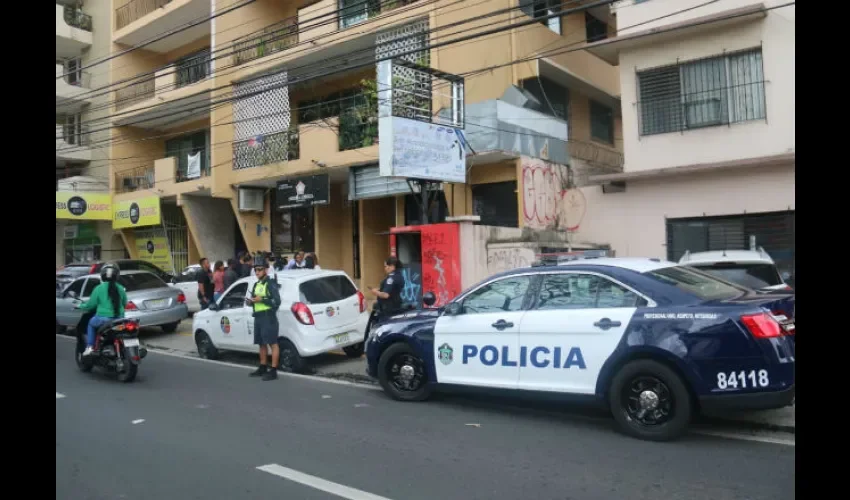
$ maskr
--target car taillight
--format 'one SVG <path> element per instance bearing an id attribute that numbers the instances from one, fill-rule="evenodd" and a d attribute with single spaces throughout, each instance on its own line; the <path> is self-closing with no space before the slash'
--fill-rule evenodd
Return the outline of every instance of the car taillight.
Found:
<path id="1" fill-rule="evenodd" d="M 365 312 L 367 307 L 366 302 L 366 300 L 364 294 L 360 291 L 358 291 L 357 294 L 359 302 L 359 309 L 361 313 Z"/>
<path id="2" fill-rule="evenodd" d="M 185 304 L 186 302 L 186 297 L 183 293 L 179 293 L 178 297 L 177 298 L 177 302 L 180 304 Z"/>
<path id="3" fill-rule="evenodd" d="M 292 304 L 291 310 L 295 317 L 301 324 L 308 325 L 314 325 L 314 321 L 313 316 L 309 308 L 304 303 L 299 302 Z"/>
<path id="4" fill-rule="evenodd" d="M 761 313 L 757 314 L 741 316 L 741 320 L 753 336 L 757 338 L 773 338 L 782 336 L 786 334 L 779 322 L 767 313 Z"/>
<path id="5" fill-rule="evenodd" d="M 89 274 L 95 274 L 97 271 L 97 264 L 93 264 L 90 269 L 89 272 Z"/>
<path id="6" fill-rule="evenodd" d="M 125 307 L 125 310 L 138 310 L 137 306 L 131 301 L 129 301 Z"/>

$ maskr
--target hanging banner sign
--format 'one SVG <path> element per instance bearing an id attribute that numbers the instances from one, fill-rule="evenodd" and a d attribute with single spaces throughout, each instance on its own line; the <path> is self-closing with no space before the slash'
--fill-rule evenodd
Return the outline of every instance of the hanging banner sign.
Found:
<path id="1" fill-rule="evenodd" d="M 157 236 L 145 238 L 137 234 L 135 242 L 138 258 L 156 266 L 167 272 L 174 272 L 172 260 L 167 238 L 163 236 Z"/>
<path id="2" fill-rule="evenodd" d="M 161 224 L 161 219 L 160 198 L 156 195 L 132 200 L 116 202 L 113 205 L 113 229 L 121 229 L 157 225 Z"/>
<path id="3" fill-rule="evenodd" d="M 112 220 L 112 214 L 111 195 L 107 194 L 99 193 L 68 191 L 56 191 L 56 219 L 97 220 Z"/>

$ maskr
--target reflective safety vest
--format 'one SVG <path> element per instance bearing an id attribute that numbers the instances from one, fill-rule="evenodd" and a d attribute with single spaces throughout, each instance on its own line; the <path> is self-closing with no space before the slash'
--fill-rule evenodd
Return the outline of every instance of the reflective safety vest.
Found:
<path id="1" fill-rule="evenodd" d="M 257 282 L 254 287 L 254 295 L 265 298 L 267 297 L 267 285 L 270 280 L 267 280 L 263 282 Z M 258 302 L 253 304 L 253 309 L 255 313 L 268 311 L 272 309 L 272 307 L 262 302 Z"/>

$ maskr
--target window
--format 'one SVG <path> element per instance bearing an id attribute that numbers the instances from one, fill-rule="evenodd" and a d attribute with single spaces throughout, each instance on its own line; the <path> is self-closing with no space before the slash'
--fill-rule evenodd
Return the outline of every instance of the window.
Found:
<path id="1" fill-rule="evenodd" d="M 100 280 L 96 278 L 90 278 L 85 284 L 85 286 L 83 290 L 82 297 L 90 297 L 96 287 L 100 284 Z"/>
<path id="2" fill-rule="evenodd" d="M 522 11 L 529 16 L 533 18 L 543 18 L 546 16 L 553 15 L 561 11 L 561 6 L 562 2 L 558 0 L 520 0 L 520 6 Z M 541 24 L 547 27 L 557 34 L 562 34 L 561 29 L 561 16 L 554 17 L 540 20 Z"/>
<path id="3" fill-rule="evenodd" d="M 536 310 L 561 310 L 595 308 L 641 307 L 648 302 L 637 294 L 607 279 L 588 274 L 565 274 L 546 275 L 540 290 Z"/>
<path id="4" fill-rule="evenodd" d="M 275 210 L 272 225 L 272 240 L 275 251 L 283 253 L 290 253 L 300 249 L 309 252 L 315 251 L 314 211 L 312 207 L 279 210 Z M 273 190 L 272 196 L 277 198 L 277 190 Z"/>
<path id="5" fill-rule="evenodd" d="M 210 49 L 206 48 L 194 54 L 183 57 L 175 62 L 175 88 L 179 88 L 205 79 L 211 73 L 210 62 Z"/>
<path id="6" fill-rule="evenodd" d="M 471 293 L 463 300 L 463 313 L 468 314 L 498 312 L 514 312 L 522 309 L 531 280 L 531 276 L 516 276 L 502 279 L 486 285 Z"/>
<path id="7" fill-rule="evenodd" d="M 345 28 L 353 26 L 362 22 L 380 13 L 382 1 L 378 0 L 339 0 L 340 18 L 340 28 Z"/>
<path id="8" fill-rule="evenodd" d="M 130 292 L 167 287 L 167 286 L 160 278 L 153 274 L 145 273 L 136 273 L 132 274 L 124 274 L 118 277 L 119 283 L 123 285 L 128 293 Z"/>
<path id="9" fill-rule="evenodd" d="M 69 287 L 68 287 L 64 293 L 66 297 L 70 295 L 70 292 L 75 292 L 79 297 L 82 291 L 85 278 L 74 281 Z"/>
<path id="10" fill-rule="evenodd" d="M 241 283 L 232 287 L 226 295 L 220 299 L 219 303 L 220 309 L 231 309 L 245 307 L 245 299 L 248 288 L 248 282 L 245 283 Z"/>
<path id="11" fill-rule="evenodd" d="M 480 222 L 476 223 L 482 225 L 508 227 L 518 227 L 518 214 L 517 181 L 512 181 L 474 185 L 471 188 L 473 199 L 473 214 L 481 217 Z"/>
<path id="12" fill-rule="evenodd" d="M 772 264 L 744 263 L 716 263 L 712 264 L 695 264 L 690 266 L 713 275 L 730 282 L 740 284 L 749 288 L 756 290 L 771 286 L 779 285 L 783 283 L 776 267 Z"/>
<path id="13" fill-rule="evenodd" d="M 607 23 L 597 18 L 585 10 L 585 17 L 586 39 L 588 43 L 604 39 L 608 37 L 608 28 Z"/>
<path id="14" fill-rule="evenodd" d="M 599 278 L 596 306 L 598 308 L 642 307 L 647 305 L 647 301 L 635 293 L 614 283 L 607 279 Z"/>
<path id="15" fill-rule="evenodd" d="M 449 215 L 449 211 L 445 194 L 442 190 L 435 192 L 429 192 L 428 209 L 428 223 L 443 223 Z M 426 224 L 421 220 L 422 216 L 421 209 L 422 198 L 421 194 L 407 194 L 404 199 L 405 221 L 405 225 L 413 225 Z"/>
<path id="16" fill-rule="evenodd" d="M 170 139 L 165 142 L 165 157 L 175 157 L 177 160 L 177 180 L 181 181 L 200 176 L 205 176 L 209 175 L 210 164 L 209 155 L 209 130 L 204 130 L 199 132 Z M 198 154 L 199 170 L 191 172 L 189 171 L 190 157 L 194 157 Z"/>
<path id="17" fill-rule="evenodd" d="M 761 48 L 687 63 L 638 72 L 638 92 L 641 135 L 651 135 L 762 119 L 766 118 L 763 65 Z"/>
<path id="18" fill-rule="evenodd" d="M 357 294 L 357 289 L 346 276 L 337 275 L 325 277 L 304 282 L 299 286 L 300 300 L 306 304 L 323 304 L 340 301 Z"/>
<path id="19" fill-rule="evenodd" d="M 568 89 L 548 79 L 542 77 L 538 78 L 534 77 L 521 81 L 522 88 L 526 90 L 540 102 L 541 106 L 539 112 L 543 113 L 547 115 L 554 116 L 566 121 L 568 116 L 569 104 L 569 93 Z"/>
<path id="20" fill-rule="evenodd" d="M 614 143 L 614 119 L 612 109 L 594 101 L 590 101 L 590 121 L 591 135 L 592 139 L 612 144 Z"/>
<path id="21" fill-rule="evenodd" d="M 702 300 L 723 300 L 738 297 L 745 293 L 746 289 L 733 286 L 714 278 L 707 274 L 681 266 L 675 266 L 648 272 L 644 274 L 665 284 L 676 287 L 681 291 L 694 296 Z"/>

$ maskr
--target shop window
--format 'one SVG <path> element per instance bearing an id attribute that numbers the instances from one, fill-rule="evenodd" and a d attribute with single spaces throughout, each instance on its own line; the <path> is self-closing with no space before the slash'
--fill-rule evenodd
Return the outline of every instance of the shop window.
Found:
<path id="1" fill-rule="evenodd" d="M 567 120 L 569 105 L 569 93 L 568 89 L 552 81 L 542 77 L 539 78 L 535 77 L 521 81 L 522 88 L 526 90 L 540 102 L 542 107 L 539 111 L 544 114 L 557 117 L 563 120 Z"/>
<path id="2" fill-rule="evenodd" d="M 449 212 L 447 202 L 443 191 L 439 191 L 435 194 L 431 193 L 429 200 L 428 223 L 444 223 Z M 417 225 L 424 224 L 421 215 L 421 194 L 409 194 L 405 196 L 405 225 Z"/>
<path id="3" fill-rule="evenodd" d="M 513 181 L 475 185 L 471 187 L 473 199 L 473 214 L 482 218 L 478 224 L 483 225 L 507 227 L 519 227 L 518 215 L 517 182 Z"/>
<path id="4" fill-rule="evenodd" d="M 315 251 L 314 211 L 312 207 L 308 208 L 300 208 L 275 211 L 271 230 L 272 234 L 272 246 L 274 251 L 282 253 L 291 253 L 297 250 L 311 252 Z"/>

